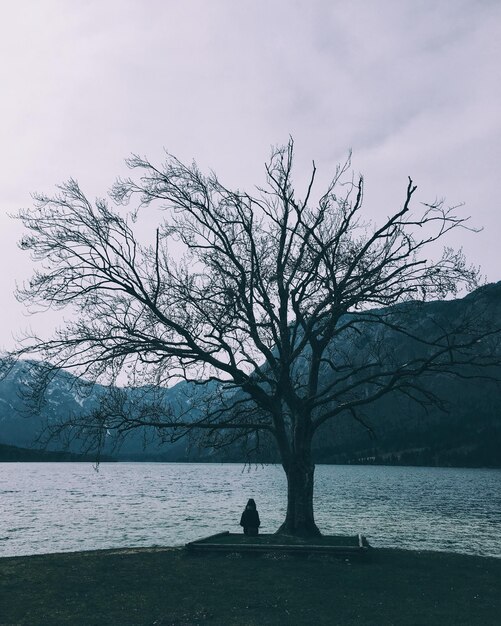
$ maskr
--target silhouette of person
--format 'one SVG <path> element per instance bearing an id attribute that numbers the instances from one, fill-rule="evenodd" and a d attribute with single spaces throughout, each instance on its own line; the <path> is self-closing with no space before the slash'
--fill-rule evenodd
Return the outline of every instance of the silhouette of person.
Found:
<path id="1" fill-rule="evenodd" d="M 243 528 L 244 534 L 251 536 L 258 536 L 258 529 L 260 525 L 260 520 L 255 501 L 251 498 L 249 499 L 241 517 L 240 524 Z"/>

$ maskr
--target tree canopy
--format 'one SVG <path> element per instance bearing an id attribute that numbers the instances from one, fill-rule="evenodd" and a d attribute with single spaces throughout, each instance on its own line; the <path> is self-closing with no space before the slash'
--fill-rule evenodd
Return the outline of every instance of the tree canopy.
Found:
<path id="1" fill-rule="evenodd" d="M 316 164 L 302 197 L 296 192 L 293 181 L 293 141 L 274 150 L 266 167 L 266 184 L 252 194 L 227 188 L 214 173 L 203 174 L 195 164 L 185 165 L 169 154 L 159 167 L 136 155 L 127 160 L 132 177 L 117 180 L 107 200 L 89 201 L 74 179 L 60 186 L 56 195 L 35 195 L 35 206 L 18 214 L 28 232 L 20 243 L 41 266 L 17 295 L 31 306 L 71 309 L 71 317 L 50 340 L 33 336 L 17 353 L 37 355 L 46 362 L 45 383 L 56 368 L 70 369 L 88 380 L 112 385 L 127 373 L 129 385 L 161 388 L 182 379 L 211 386 L 196 414 L 175 414 L 159 400 L 133 407 L 122 391 L 111 390 L 94 413 L 69 422 L 102 444 L 106 432 L 126 433 L 134 428 L 149 426 L 174 438 L 191 431 L 210 433 L 209 442 L 221 444 L 242 438 L 255 441 L 263 431 L 276 443 L 289 483 L 287 518 L 282 531 L 316 533 L 312 504 L 313 486 L 312 437 L 321 425 L 344 412 L 363 422 L 363 408 L 388 393 L 401 393 L 423 404 L 440 400 L 421 383 L 429 373 L 446 372 L 456 375 L 479 375 L 471 368 L 498 364 L 497 329 L 488 328 L 477 311 L 474 318 L 444 319 L 425 335 L 409 323 L 409 311 L 427 300 L 448 298 L 478 285 L 479 269 L 467 264 L 461 251 L 446 247 L 432 258 L 451 230 L 468 229 L 468 220 L 442 201 L 414 206 L 415 184 L 409 179 L 400 205 L 379 223 L 370 222 L 363 214 L 364 180 L 352 175 L 350 160 L 338 167 L 330 184 L 319 196 L 316 191 Z M 148 245 L 136 233 L 138 212 L 149 211 L 156 205 L 163 211 Z M 398 350 L 399 337 L 406 337 L 413 345 L 411 356 Z"/>

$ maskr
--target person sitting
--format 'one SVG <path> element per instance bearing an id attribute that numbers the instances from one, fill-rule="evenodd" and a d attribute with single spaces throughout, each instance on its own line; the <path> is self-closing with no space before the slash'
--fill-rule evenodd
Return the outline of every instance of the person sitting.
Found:
<path id="1" fill-rule="evenodd" d="M 240 524 L 243 528 L 244 534 L 251 536 L 258 536 L 258 529 L 260 525 L 260 520 L 255 501 L 251 498 L 249 499 L 245 509 L 242 514 Z"/>

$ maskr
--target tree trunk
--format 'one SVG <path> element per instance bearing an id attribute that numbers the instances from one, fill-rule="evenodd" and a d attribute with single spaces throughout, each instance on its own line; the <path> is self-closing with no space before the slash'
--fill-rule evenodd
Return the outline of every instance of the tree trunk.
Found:
<path id="1" fill-rule="evenodd" d="M 314 520 L 313 506 L 314 472 L 315 467 L 313 463 L 299 459 L 293 458 L 290 463 L 284 465 L 284 469 L 286 473 L 288 485 L 287 496 L 288 494 L 286 519 L 277 532 L 283 534 L 302 536 L 306 537 L 311 536 L 318 536 L 321 534 Z"/>

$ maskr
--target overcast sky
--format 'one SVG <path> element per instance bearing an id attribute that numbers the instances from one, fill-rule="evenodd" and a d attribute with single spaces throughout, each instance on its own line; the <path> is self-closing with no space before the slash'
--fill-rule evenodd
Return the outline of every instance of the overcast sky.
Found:
<path id="1" fill-rule="evenodd" d="M 22 228 L 7 215 L 31 204 L 31 191 L 53 192 L 54 185 L 74 176 L 90 197 L 105 195 L 116 176 L 124 172 L 123 159 L 133 151 L 157 161 L 165 148 L 183 160 L 195 159 L 202 169 L 213 168 L 227 185 L 248 189 L 263 181 L 263 165 L 273 144 L 285 143 L 291 134 L 295 140 L 299 180 L 313 158 L 324 181 L 352 148 L 354 169 L 366 178 L 366 215 L 377 220 L 400 206 L 409 174 L 418 186 L 418 202 L 445 197 L 450 204 L 466 203 L 463 209 L 484 232 L 456 237 L 454 245 L 463 245 L 470 261 L 480 265 L 489 281 L 500 281 L 501 51 L 501 2 L 497 0 L 265 0 L 24 0 L 16 2 L 0 0 L 0 218 L 1 302 L 0 347 L 12 348 L 12 335 L 29 326 L 50 328 L 51 321 L 26 318 L 13 295 L 15 283 L 29 277 L 31 261 L 16 247 Z"/>

